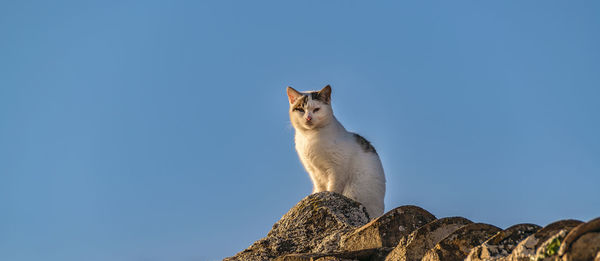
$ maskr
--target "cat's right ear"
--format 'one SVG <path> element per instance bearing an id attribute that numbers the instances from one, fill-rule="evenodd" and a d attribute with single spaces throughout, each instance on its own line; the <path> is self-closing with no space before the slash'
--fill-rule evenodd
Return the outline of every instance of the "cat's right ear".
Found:
<path id="1" fill-rule="evenodd" d="M 302 96 L 302 94 L 296 90 L 289 86 L 287 88 L 287 93 L 289 101 L 290 104 L 294 104 L 295 101 Z"/>

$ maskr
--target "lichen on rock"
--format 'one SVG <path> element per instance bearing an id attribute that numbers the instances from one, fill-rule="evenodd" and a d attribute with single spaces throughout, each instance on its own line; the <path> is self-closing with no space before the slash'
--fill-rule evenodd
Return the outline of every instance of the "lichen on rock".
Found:
<path id="1" fill-rule="evenodd" d="M 341 243 L 341 249 L 350 251 L 375 248 L 389 247 L 394 248 L 402 237 L 406 236 L 420 227 L 436 219 L 434 215 L 419 207 L 410 205 L 396 208 L 375 219 L 342 238 Z"/>
<path id="2" fill-rule="evenodd" d="M 499 232 L 479 246 L 473 248 L 467 257 L 465 261 L 478 261 L 487 260 L 485 261 L 498 260 L 509 255 L 517 245 L 521 241 L 530 235 L 538 231 L 541 227 L 534 224 L 519 224 L 510 227 L 505 230 Z"/>
<path id="3" fill-rule="evenodd" d="M 266 237 L 257 241 L 245 250 L 225 260 L 271 260 L 277 257 L 293 253 L 325 253 L 337 251 L 341 236 L 367 223 L 369 219 L 366 209 L 363 205 L 338 193 L 330 192 L 321 192 L 307 196 L 285 214 L 273 227 Z"/>
<path id="4" fill-rule="evenodd" d="M 437 244 L 425 254 L 422 260 L 427 261 L 442 261 L 465 260 L 471 249 L 479 245 L 501 230 L 499 228 L 489 224 L 479 223 L 472 223 L 462 227 L 449 235 Z"/>
<path id="5" fill-rule="evenodd" d="M 529 261 L 536 258 L 536 252 L 539 247 L 550 238 L 557 234 L 562 230 L 569 230 L 582 223 L 581 221 L 575 220 L 563 220 L 554 222 L 546 226 L 535 233 L 529 236 L 520 242 L 515 248 L 509 256 L 507 256 L 506 260 L 511 261 Z"/>
<path id="6" fill-rule="evenodd" d="M 472 223 L 470 220 L 460 217 L 449 217 L 435 220 L 426 224 L 414 231 L 409 235 L 402 238 L 397 245 L 386 258 L 386 261 L 417 261 L 421 260 L 427 251 L 432 248 L 443 239 L 463 226 Z"/>
<path id="7" fill-rule="evenodd" d="M 563 220 L 552 223 L 543 228 L 533 224 L 519 224 L 502 231 L 493 225 L 472 222 L 464 217 L 455 217 L 436 219 L 434 215 L 417 206 L 404 206 L 396 208 L 369 222 L 369 217 L 365 207 L 353 200 L 334 192 L 319 192 L 304 198 L 277 221 L 267 235 L 233 257 L 225 258 L 225 261 L 354 261 L 446 261 L 461 260 L 478 261 L 600 261 L 600 217 L 585 223 L 575 220 Z"/>

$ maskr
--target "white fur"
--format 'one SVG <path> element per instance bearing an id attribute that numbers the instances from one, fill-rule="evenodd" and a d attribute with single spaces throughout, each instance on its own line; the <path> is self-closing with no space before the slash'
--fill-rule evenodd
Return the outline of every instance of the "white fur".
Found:
<path id="1" fill-rule="evenodd" d="M 294 103 L 290 95 L 290 117 L 295 130 L 295 147 L 302 163 L 309 174 L 313 184 L 313 193 L 324 191 L 331 191 L 340 193 L 363 204 L 366 208 L 371 218 L 378 217 L 384 213 L 385 178 L 383 168 L 378 155 L 373 152 L 366 152 L 357 141 L 353 133 L 348 132 L 334 116 L 330 105 L 317 100 L 309 99 L 304 113 L 292 110 Z M 315 122 L 311 125 L 306 125 L 306 117 L 309 113 Z M 316 113 L 311 111 L 315 108 L 321 108 Z"/>

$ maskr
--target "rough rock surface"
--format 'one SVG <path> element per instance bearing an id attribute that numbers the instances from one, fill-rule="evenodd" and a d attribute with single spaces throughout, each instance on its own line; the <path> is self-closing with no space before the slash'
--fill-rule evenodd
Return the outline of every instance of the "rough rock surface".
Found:
<path id="1" fill-rule="evenodd" d="M 562 257 L 562 260 L 567 261 L 591 260 L 600 253 L 600 232 L 591 232 L 585 234 L 577 239 L 572 245 L 570 250 L 567 254 Z"/>
<path id="2" fill-rule="evenodd" d="M 340 194 L 331 192 L 321 192 L 310 195 L 302 200 L 280 219 L 273 227 L 266 237 L 257 241 L 247 249 L 225 260 L 271 260 L 277 257 L 292 253 L 325 253 L 337 251 L 341 236 L 365 224 L 369 221 L 368 215 L 364 206 L 357 202 L 345 197 Z"/>
<path id="3" fill-rule="evenodd" d="M 534 257 L 535 261 L 551 261 L 556 260 L 560 244 L 564 239 L 569 231 L 568 229 L 561 229 L 541 244 L 536 250 Z"/>
<path id="4" fill-rule="evenodd" d="M 383 260 L 389 249 L 381 248 L 383 249 L 368 249 L 356 251 L 349 251 L 334 253 L 310 254 L 289 254 L 275 259 L 275 261 L 325 261 L 336 260 L 334 261 L 343 260 Z"/>
<path id="5" fill-rule="evenodd" d="M 341 249 L 349 251 L 387 247 L 395 247 L 401 238 L 409 234 L 418 228 L 436 219 L 434 215 L 419 207 L 415 206 L 402 206 L 392 210 L 373 220 L 366 225 L 357 229 L 345 237 L 341 241 Z"/>
<path id="6" fill-rule="evenodd" d="M 552 223 L 543 228 L 532 224 L 522 224 L 513 226 L 503 231 L 492 225 L 472 222 L 462 217 L 456 217 L 436 219 L 432 214 L 416 206 L 404 206 L 395 209 L 370 222 L 365 207 L 359 203 L 336 193 L 328 192 L 321 192 L 309 196 L 303 199 L 279 220 L 265 238 L 260 239 L 245 250 L 224 260 L 229 261 L 245 260 L 286 261 L 368 261 L 459 260 L 528 261 L 600 261 L 600 217 L 585 223 L 575 220 L 564 220 Z"/>
<path id="7" fill-rule="evenodd" d="M 450 217 L 448 218 L 443 218 L 432 221 L 414 231 L 409 235 L 400 240 L 396 248 L 386 257 L 386 261 L 420 261 L 427 251 L 432 248 L 443 239 L 463 226 L 472 223 L 470 220 L 460 217 Z"/>
<path id="8" fill-rule="evenodd" d="M 520 242 L 506 259 L 508 261 L 528 261 L 534 257 L 535 259 L 536 251 L 542 244 L 562 230 L 570 230 L 583 222 L 576 220 L 562 220 L 550 224 L 536 232 Z"/>
<path id="9" fill-rule="evenodd" d="M 492 225 L 481 223 L 473 223 L 464 226 L 452 233 L 437 244 L 425 254 L 422 260 L 425 261 L 443 261 L 464 260 L 467 256 L 472 248 L 477 246 L 501 230 L 499 228 Z"/>
<path id="10" fill-rule="evenodd" d="M 479 246 L 473 248 L 465 260 L 468 261 L 497 260 L 509 255 L 517 245 L 521 241 L 530 235 L 538 231 L 541 227 L 534 224 L 519 224 L 510 227 L 496 234 Z"/>
<path id="11" fill-rule="evenodd" d="M 585 223 L 579 225 L 571 230 L 565 238 L 561 244 L 559 252 L 559 256 L 565 256 L 571 249 L 573 244 L 581 237 L 587 233 L 600 232 L 600 218 L 597 218 Z M 562 259 L 568 259 L 569 257 L 567 256 Z"/>

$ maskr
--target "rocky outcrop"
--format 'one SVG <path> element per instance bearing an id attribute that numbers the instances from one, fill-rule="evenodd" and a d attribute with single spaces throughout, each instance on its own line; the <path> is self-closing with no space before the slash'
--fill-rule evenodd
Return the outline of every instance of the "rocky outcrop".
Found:
<path id="1" fill-rule="evenodd" d="M 582 223 L 581 221 L 575 220 L 562 220 L 550 224 L 524 239 L 517 246 L 507 258 L 506 261 L 529 261 L 537 258 L 536 254 L 540 248 L 543 244 L 554 236 L 569 230 Z M 545 243 L 545 247 L 549 246 Z"/>
<path id="2" fill-rule="evenodd" d="M 500 231 L 500 229 L 492 225 L 481 223 L 471 223 L 460 228 L 449 235 L 437 244 L 425 254 L 422 260 L 425 261 L 441 261 L 464 260 L 467 256 L 472 248 L 476 247 L 496 233 Z"/>
<path id="3" fill-rule="evenodd" d="M 534 224 L 519 224 L 510 227 L 496 234 L 479 246 L 473 248 L 467 257 L 465 261 L 481 261 L 486 260 L 488 261 L 501 259 L 509 255 L 517 245 L 518 243 L 530 235 L 538 231 L 541 227 Z"/>
<path id="4" fill-rule="evenodd" d="M 323 192 L 310 195 L 302 200 L 279 220 L 265 238 L 259 240 L 245 250 L 225 260 L 270 260 L 291 253 L 326 253 L 338 251 L 339 241 L 342 236 L 365 224 L 369 221 L 368 215 L 364 206 L 357 202 L 345 197 L 340 194 L 331 192 Z"/>
<path id="5" fill-rule="evenodd" d="M 408 236 L 401 239 L 398 244 L 385 259 L 387 261 L 417 261 L 421 260 L 427 251 L 432 248 L 442 240 L 455 231 L 465 225 L 472 223 L 470 220 L 460 217 L 451 217 L 449 218 L 444 218 L 433 221 L 419 228 Z"/>
<path id="6" fill-rule="evenodd" d="M 419 207 L 413 206 L 403 206 L 394 209 L 375 219 L 364 226 L 357 229 L 342 239 L 341 244 L 341 249 L 351 251 L 378 248 L 393 248 L 398 245 L 400 239 L 408 235 L 416 229 L 436 219 L 434 215 Z"/>
<path id="7" fill-rule="evenodd" d="M 588 260 L 596 259 L 600 260 L 600 218 L 596 218 L 586 223 L 580 224 L 569 232 L 561 243 L 558 253 L 561 260 L 565 261 Z"/>
<path id="8" fill-rule="evenodd" d="M 516 260 L 541 260 L 566 261 L 591 260 L 600 261 L 600 217 L 585 223 L 575 220 L 564 220 L 552 223 L 543 228 L 533 224 L 520 224 L 502 230 L 492 225 L 472 222 L 462 217 L 453 217 L 436 219 L 434 215 L 419 207 L 413 206 L 402 206 L 392 210 L 370 221 L 365 208 L 359 203 L 334 192 L 320 192 L 304 198 L 278 221 L 267 235 L 236 255 L 225 259 L 229 261 L 239 260 L 315 261 L 363 261 L 470 260 L 476 261 L 485 260 L 511 261 Z"/>

